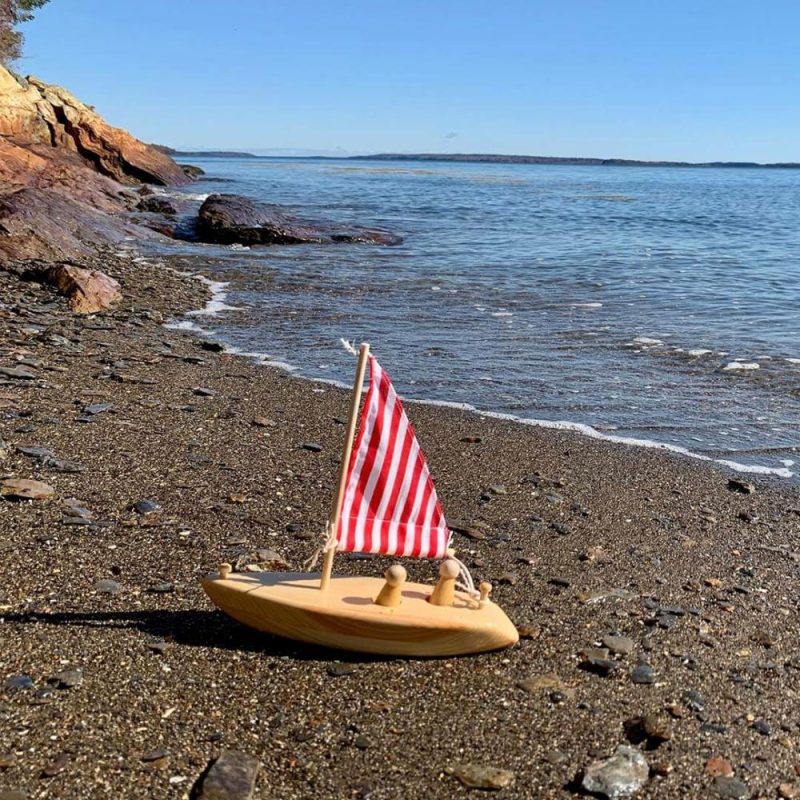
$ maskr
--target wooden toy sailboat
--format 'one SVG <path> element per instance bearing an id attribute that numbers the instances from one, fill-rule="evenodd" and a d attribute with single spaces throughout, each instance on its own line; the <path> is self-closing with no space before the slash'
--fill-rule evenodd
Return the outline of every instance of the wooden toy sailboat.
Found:
<path id="1" fill-rule="evenodd" d="M 488 598 L 492 585 L 483 582 L 476 592 L 468 572 L 449 549 L 450 535 L 425 459 L 404 410 L 387 375 L 370 351 L 364 343 L 359 352 L 339 481 L 328 524 L 322 573 L 277 572 L 233 573 L 229 564 L 223 564 L 216 575 L 209 576 L 202 584 L 213 603 L 240 622 L 269 633 L 317 645 L 360 652 L 404 656 L 445 656 L 486 651 L 509 646 L 518 641 L 517 630 L 502 610 Z M 437 586 L 406 582 L 406 570 L 398 563 L 387 569 L 384 578 L 331 576 L 336 550 L 442 560 Z M 357 438 L 353 446 L 366 365 L 370 367 L 369 386 Z"/>

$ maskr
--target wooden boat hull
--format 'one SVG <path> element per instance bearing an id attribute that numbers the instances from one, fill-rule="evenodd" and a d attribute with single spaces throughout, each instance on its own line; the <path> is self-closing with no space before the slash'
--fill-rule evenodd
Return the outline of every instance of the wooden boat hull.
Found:
<path id="1" fill-rule="evenodd" d="M 399 656 L 449 656 L 494 650 L 512 645 L 518 641 L 518 632 L 504 612 L 494 602 L 480 606 L 458 591 L 453 606 L 436 606 L 427 601 L 433 587 L 424 584 L 406 583 L 403 587 L 401 604 L 391 608 L 373 603 L 385 582 L 381 578 L 334 576 L 326 593 L 319 589 L 319 573 L 231 573 L 225 578 L 210 575 L 203 583 L 204 589 L 216 606 L 243 624 L 268 633 L 320 646 L 366 653 Z"/>

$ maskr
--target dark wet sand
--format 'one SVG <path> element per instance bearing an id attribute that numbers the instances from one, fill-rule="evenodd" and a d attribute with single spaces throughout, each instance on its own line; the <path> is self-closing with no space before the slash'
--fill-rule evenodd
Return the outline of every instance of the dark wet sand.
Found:
<path id="1" fill-rule="evenodd" d="M 775 797 L 780 783 L 793 783 L 800 760 L 798 589 L 800 495 L 777 482 L 757 481 L 753 495 L 731 491 L 726 471 L 662 452 L 634 449 L 441 408 L 409 406 L 450 522 L 488 523 L 482 541 L 456 534 L 455 543 L 476 577 L 495 581 L 494 597 L 531 636 L 509 651 L 466 658 L 430 661 L 378 660 L 318 650 L 252 633 L 213 609 L 198 584 L 206 572 L 246 551 L 271 547 L 297 569 L 321 536 L 335 480 L 347 394 L 202 348 L 197 340 L 161 326 L 164 317 L 204 303 L 203 286 L 150 265 L 108 260 L 103 269 L 122 280 L 125 299 L 116 311 L 89 319 L 70 316 L 61 297 L 0 272 L 0 366 L 11 366 L 19 355 L 39 360 L 34 379 L 0 384 L 0 437 L 8 446 L 0 477 L 39 478 L 56 488 L 53 500 L 0 503 L 0 548 L 6 576 L 0 587 L 0 682 L 24 673 L 35 688 L 0 692 L 0 790 L 22 789 L 32 798 L 187 798 L 209 761 L 223 749 L 241 749 L 262 761 L 255 798 L 447 798 L 475 794 L 445 770 L 467 762 L 512 770 L 515 782 L 498 795 L 510 798 L 573 797 L 581 768 L 626 742 L 625 721 L 658 711 L 671 738 L 653 749 L 637 744 L 651 765 L 652 777 L 636 797 L 718 797 L 704 766 L 714 755 L 726 758 L 754 796 Z M 634 639 L 633 651 L 606 677 L 580 668 L 579 652 L 613 631 Z M 80 473 L 60 473 L 13 448 L 38 445 L 86 468 Z M 71 666 L 85 670 L 81 686 L 46 692 L 47 678 Z M 516 683 L 544 673 L 558 673 L 566 690 L 525 692 Z M 338 557 L 336 571 L 381 573 L 386 562 Z M 64 524 L 68 497 L 91 510 L 93 525 Z M 643 659 L 654 668 L 655 684 L 635 685 L 628 674 Z M 90 422 L 78 421 L 86 404 L 113 403 Z M 145 498 L 162 508 L 143 517 L 128 507 Z M 98 594 L 96 583 L 107 578 L 122 585 L 117 595 Z M 433 578 L 431 564 L 408 564 L 413 579 Z M 332 676 L 337 659 L 353 669 Z M 62 772 L 42 776 L 61 757 Z M 302 449 L 307 442 L 322 444 L 321 453 Z M 276 424 L 257 427 L 254 417 L 266 417 Z M 212 388 L 214 396 L 198 396 L 195 387 Z"/>

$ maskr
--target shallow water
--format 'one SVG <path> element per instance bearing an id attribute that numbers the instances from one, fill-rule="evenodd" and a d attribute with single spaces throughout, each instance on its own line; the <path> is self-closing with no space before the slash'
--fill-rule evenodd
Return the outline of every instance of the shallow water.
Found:
<path id="1" fill-rule="evenodd" d="M 611 435 L 649 440 L 689 449 L 696 454 L 790 474 L 800 441 L 800 170 L 635 168 L 263 159 L 194 159 L 212 179 L 192 185 L 190 193 L 235 192 L 293 208 L 305 215 L 386 228 L 405 236 L 405 244 L 391 248 L 362 245 L 294 246 L 251 249 L 176 244 L 171 251 L 203 255 L 206 276 L 229 283 L 225 303 L 240 309 L 192 318 L 234 348 L 293 365 L 305 376 L 348 382 L 353 368 L 338 339 L 369 340 L 402 393 L 411 397 L 470 404 L 481 409 L 540 420 L 579 423 Z"/>

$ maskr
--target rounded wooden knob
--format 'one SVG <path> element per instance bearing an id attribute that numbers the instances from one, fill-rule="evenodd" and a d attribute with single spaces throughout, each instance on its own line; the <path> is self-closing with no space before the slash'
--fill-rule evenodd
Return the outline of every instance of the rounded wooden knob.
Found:
<path id="1" fill-rule="evenodd" d="M 386 571 L 384 576 L 387 584 L 390 586 L 397 586 L 405 582 L 407 575 L 406 569 L 401 564 L 396 564 L 389 567 Z"/>
<path id="2" fill-rule="evenodd" d="M 480 598 L 481 602 L 485 602 L 487 601 L 492 590 L 492 584 L 487 581 L 482 581 L 479 586 Z"/>
<path id="3" fill-rule="evenodd" d="M 227 563 L 222 563 L 219 568 L 219 577 L 224 580 L 228 578 L 232 570 L 231 564 Z"/>
<path id="4" fill-rule="evenodd" d="M 441 578 L 449 579 L 453 579 L 457 578 L 460 572 L 460 568 L 457 562 L 451 559 L 447 559 L 440 564 L 439 574 Z"/>

